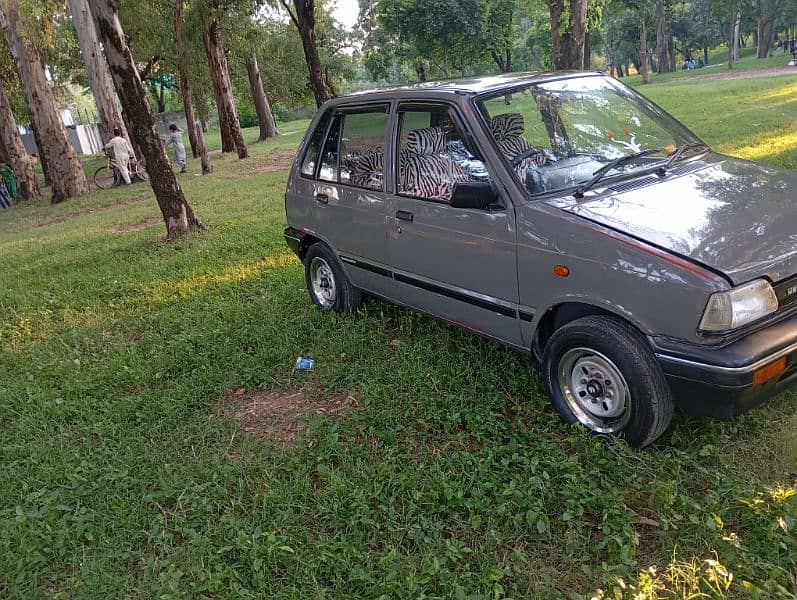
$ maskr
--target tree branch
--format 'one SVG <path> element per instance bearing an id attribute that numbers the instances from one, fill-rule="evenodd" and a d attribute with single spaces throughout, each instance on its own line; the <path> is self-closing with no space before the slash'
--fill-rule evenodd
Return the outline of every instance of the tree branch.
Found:
<path id="1" fill-rule="evenodd" d="M 297 17 L 290 7 L 286 0 L 280 0 L 280 2 L 285 9 L 288 13 L 291 19 L 295 26 L 299 29 L 300 27 Z"/>
<path id="2" fill-rule="evenodd" d="M 146 81 L 149 77 L 152 69 L 159 61 L 161 57 L 159 55 L 155 55 L 149 60 L 144 69 L 140 72 L 140 76 L 142 81 Z"/>

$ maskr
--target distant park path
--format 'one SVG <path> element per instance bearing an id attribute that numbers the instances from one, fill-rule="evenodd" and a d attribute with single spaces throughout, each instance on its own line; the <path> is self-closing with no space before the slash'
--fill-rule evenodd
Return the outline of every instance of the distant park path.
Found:
<path id="1" fill-rule="evenodd" d="M 757 78 L 791 74 L 797 75 L 797 67 L 791 67 L 786 66 L 756 70 L 725 71 L 707 74 L 702 74 L 693 78 L 687 77 L 683 77 L 673 78 L 682 81 L 690 80 L 696 82 L 708 80 L 719 79 L 727 80 L 734 79 L 738 79 Z"/>

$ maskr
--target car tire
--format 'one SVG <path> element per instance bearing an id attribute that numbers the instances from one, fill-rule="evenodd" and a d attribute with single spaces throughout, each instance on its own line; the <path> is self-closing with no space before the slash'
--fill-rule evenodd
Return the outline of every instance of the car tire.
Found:
<path id="1" fill-rule="evenodd" d="M 671 391 L 662 371 L 643 335 L 631 325 L 617 318 L 602 316 L 588 316 L 573 321 L 556 330 L 547 343 L 543 355 L 542 371 L 546 388 L 554 409 L 567 424 L 579 422 L 594 434 L 613 435 L 624 439 L 633 447 L 642 448 L 652 443 L 664 433 L 671 420 L 674 407 Z"/>
<path id="2" fill-rule="evenodd" d="M 307 289 L 314 304 L 322 310 L 331 310 L 338 313 L 350 314 L 356 312 L 362 304 L 362 292 L 357 288 L 353 286 L 346 275 L 342 265 L 330 248 L 322 242 L 317 242 L 308 249 L 304 257 L 305 277 Z"/>

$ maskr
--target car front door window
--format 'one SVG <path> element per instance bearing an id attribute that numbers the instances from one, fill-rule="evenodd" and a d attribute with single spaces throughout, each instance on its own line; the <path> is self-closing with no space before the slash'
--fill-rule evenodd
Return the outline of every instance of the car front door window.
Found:
<path id="1" fill-rule="evenodd" d="M 401 107 L 399 115 L 400 126 L 397 177 L 398 194 L 421 199 L 446 203 L 450 202 L 454 187 L 458 182 L 477 181 L 489 181 L 489 176 L 483 163 L 466 141 L 447 106 L 421 107 Z"/>

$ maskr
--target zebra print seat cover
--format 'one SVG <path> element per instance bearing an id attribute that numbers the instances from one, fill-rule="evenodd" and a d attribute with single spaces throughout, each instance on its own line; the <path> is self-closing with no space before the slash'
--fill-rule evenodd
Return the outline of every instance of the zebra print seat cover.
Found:
<path id="1" fill-rule="evenodd" d="M 438 127 L 429 127 L 408 132 L 406 147 L 400 156 L 399 192 L 413 196 L 449 202 L 455 182 L 471 180 L 468 172 L 446 153 L 446 134 Z"/>
<path id="2" fill-rule="evenodd" d="M 349 173 L 349 181 L 350 185 L 379 191 L 383 190 L 384 156 L 383 152 L 379 151 L 359 156 L 348 157 L 343 160 Z"/>
<path id="3" fill-rule="evenodd" d="M 522 136 L 525 130 L 524 119 L 520 113 L 506 113 L 492 118 L 490 122 L 493 135 L 501 152 L 510 163 L 516 157 L 528 150 L 536 148 Z M 514 167 L 516 173 L 523 182 L 529 168 L 543 165 L 548 161 L 542 151 L 537 151 Z"/>

